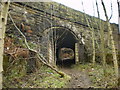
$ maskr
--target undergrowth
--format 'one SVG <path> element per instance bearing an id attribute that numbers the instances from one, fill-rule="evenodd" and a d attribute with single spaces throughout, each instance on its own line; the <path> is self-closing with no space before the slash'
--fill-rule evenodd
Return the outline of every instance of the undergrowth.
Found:
<path id="1" fill-rule="evenodd" d="M 26 71 L 24 67 L 21 67 L 21 65 L 17 65 L 17 67 L 15 66 L 17 68 L 11 68 L 11 72 L 10 70 L 9 74 L 4 74 L 3 81 L 3 88 L 61 88 L 66 86 L 67 82 L 70 79 L 66 78 L 61 78 L 59 74 L 55 73 L 54 71 L 47 67 L 43 65 L 42 64 L 41 68 L 39 68 L 36 72 L 28 74 L 24 71 Z M 22 68 L 21 69 L 21 70 L 18 69 Z"/>
<path id="2" fill-rule="evenodd" d="M 67 82 L 70 78 L 67 77 L 67 74 L 65 77 L 61 78 L 61 76 L 54 71 L 48 67 L 39 62 L 41 61 L 36 59 L 34 55 L 30 56 L 31 57 L 24 59 L 26 58 L 17 56 L 19 57 L 13 58 L 6 50 L 7 54 L 4 54 L 3 66 L 4 70 L 3 75 L 3 88 L 60 88 L 65 87 Z M 25 42 L 21 39 L 17 40 L 15 38 L 11 37 L 6 37 L 5 43 L 7 48 L 8 46 L 9 48 L 13 47 L 15 48 L 12 48 L 11 52 L 18 46 L 23 49 L 25 48 L 25 45 L 22 43 Z M 38 46 L 36 44 L 28 42 L 29 46 L 33 49 L 34 49 Z M 17 52 L 16 54 L 18 54 Z"/>
<path id="3" fill-rule="evenodd" d="M 109 65 L 106 66 L 106 73 L 103 72 L 103 68 L 102 65 L 98 64 L 97 64 L 93 66 L 93 65 L 89 63 L 90 64 L 81 64 L 76 66 L 72 66 L 75 68 L 80 69 L 83 71 L 87 72 L 93 85 L 92 86 L 96 88 L 113 88 L 117 87 L 116 80 L 117 82 L 115 75 L 114 69 L 113 66 Z"/>

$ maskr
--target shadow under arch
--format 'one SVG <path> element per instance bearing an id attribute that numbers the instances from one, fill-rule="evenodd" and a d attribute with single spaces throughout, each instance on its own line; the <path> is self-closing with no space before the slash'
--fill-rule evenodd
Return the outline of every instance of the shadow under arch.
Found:
<path id="1" fill-rule="evenodd" d="M 80 38 L 76 35 L 74 31 L 73 31 L 67 27 L 61 26 L 55 26 L 48 28 L 43 31 L 44 34 L 49 34 L 47 33 L 53 30 L 57 30 L 61 29 L 62 30 L 66 30 L 72 33 L 73 35 L 76 39 L 76 40 L 80 40 Z"/>
<path id="2" fill-rule="evenodd" d="M 44 29 L 44 34 L 49 34 L 51 38 L 52 34 L 53 35 L 55 48 L 55 54 L 54 52 L 56 60 L 57 61 L 55 61 L 57 65 L 61 65 L 67 67 L 73 65 L 71 64 L 75 64 L 76 60 L 75 55 L 75 43 L 79 42 L 77 41 L 80 40 L 76 34 L 75 35 L 75 31 L 74 33 L 71 29 L 65 27 L 59 26 L 57 27 L 52 27 L 45 30 Z M 68 48 L 73 50 L 74 52 L 74 58 L 70 59 L 62 60 L 60 58 L 60 50 L 63 48 Z"/>

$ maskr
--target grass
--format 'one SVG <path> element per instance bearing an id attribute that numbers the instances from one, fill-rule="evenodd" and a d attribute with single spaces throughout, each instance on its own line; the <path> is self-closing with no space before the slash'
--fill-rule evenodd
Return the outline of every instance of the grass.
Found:
<path id="1" fill-rule="evenodd" d="M 69 76 L 65 75 L 65 77 L 61 78 L 62 77 L 51 69 L 47 67 L 41 63 L 39 62 L 38 64 L 37 59 L 35 60 L 35 58 L 31 60 L 37 61 L 36 62 L 36 63 L 37 64 L 33 65 L 34 63 L 29 63 L 29 60 L 22 58 L 18 57 L 18 58 L 14 60 L 11 56 L 4 55 L 3 68 L 4 66 L 3 79 L 3 88 L 59 88 L 66 87 L 67 81 L 70 79 Z M 34 49 L 38 46 L 36 44 L 29 42 L 28 41 L 29 46 L 33 49 Z M 25 41 L 21 39 L 18 39 L 20 40 L 16 40 L 20 42 L 18 43 L 16 43 L 17 44 L 23 47 L 25 47 L 23 43 Z M 28 74 L 29 71 L 30 73 L 32 69 L 33 72 Z M 12 43 L 15 45 L 15 43 L 13 42 Z M 33 67 L 34 66 L 36 67 Z"/>
<path id="2" fill-rule="evenodd" d="M 47 67 L 43 65 L 42 67 L 41 65 L 41 68 L 35 72 L 27 75 L 24 71 L 24 73 L 17 68 L 18 67 L 22 68 L 19 66 L 21 65 L 17 65 L 16 69 L 14 68 L 12 68 L 11 72 L 9 74 L 5 74 L 3 78 L 3 88 L 59 88 L 66 87 L 67 81 L 70 79 L 65 77 L 63 78 L 61 78 L 59 74 L 55 73 L 54 71 Z"/>
<path id="3" fill-rule="evenodd" d="M 13 65 L 12 64 L 10 68 L 5 72 L 4 71 L 3 82 L 3 88 L 63 88 L 67 87 L 68 80 L 70 80 L 71 79 L 67 76 L 66 76 L 62 78 L 61 79 L 60 75 L 55 72 L 51 69 L 46 66 L 41 64 L 41 66 L 37 70 L 32 73 L 28 74 L 26 73 L 27 71 L 27 62 L 24 60 L 20 60 L 22 61 L 17 60 Z M 113 66 L 107 65 L 106 68 L 106 73 L 104 74 L 102 65 L 98 64 L 94 65 L 94 67 L 91 63 L 81 64 L 72 66 L 72 68 L 87 72 L 87 73 L 89 76 L 93 87 L 98 88 L 113 88 L 117 86 L 116 83 L 115 73 L 114 70 Z"/>
<path id="4" fill-rule="evenodd" d="M 93 65 L 89 63 L 90 64 L 83 64 L 75 66 L 73 67 L 79 69 L 80 69 L 87 72 L 93 85 L 93 87 L 98 88 L 113 88 L 117 87 L 116 80 L 117 82 L 115 75 L 114 69 L 113 66 L 107 65 L 106 68 L 106 73 L 104 74 L 102 65 L 98 64 L 97 64 L 93 66 Z"/>

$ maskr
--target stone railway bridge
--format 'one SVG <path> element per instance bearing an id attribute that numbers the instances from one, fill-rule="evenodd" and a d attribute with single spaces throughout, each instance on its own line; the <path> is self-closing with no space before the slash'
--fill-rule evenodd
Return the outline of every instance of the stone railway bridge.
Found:
<path id="1" fill-rule="evenodd" d="M 88 26 L 85 20 L 84 13 L 72 9 L 60 4 L 53 2 L 36 2 L 22 3 L 18 2 L 20 3 L 11 3 L 9 11 L 13 19 L 16 24 L 25 35 L 27 38 L 27 39 L 32 45 L 30 43 L 31 46 L 37 45 L 35 49 L 41 53 L 48 61 L 48 62 L 52 64 L 56 64 L 58 59 L 59 49 L 64 47 L 69 48 L 70 48 L 74 51 L 75 55 L 74 60 L 73 58 L 72 63 L 76 63 L 83 62 L 86 60 L 90 60 L 90 56 L 92 56 L 92 38 L 91 31 Z M 95 43 L 96 41 L 96 50 L 99 51 L 99 36 L 98 31 L 99 33 L 98 23 L 98 19 L 94 17 L 90 16 L 87 15 L 87 17 L 90 21 L 91 26 L 93 26 L 95 30 L 95 34 L 96 38 Z M 13 33 L 17 36 L 15 37 L 21 37 L 11 21 L 10 17 L 8 17 L 8 22 L 7 29 L 6 33 L 11 34 L 9 33 Z M 118 29 L 116 24 L 112 24 L 114 36 L 115 40 L 118 41 Z M 102 21 L 103 24 L 105 28 L 105 33 L 107 33 L 107 29 L 105 21 Z M 106 34 L 106 43 L 107 41 L 107 35 L 109 34 Z M 116 44 L 116 47 L 118 47 L 118 44 Z"/>

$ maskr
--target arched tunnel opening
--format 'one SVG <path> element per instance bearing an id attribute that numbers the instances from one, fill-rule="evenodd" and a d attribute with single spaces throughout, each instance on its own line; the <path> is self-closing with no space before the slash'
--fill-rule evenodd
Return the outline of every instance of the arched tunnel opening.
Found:
<path id="1" fill-rule="evenodd" d="M 75 44 L 77 41 L 75 35 L 72 33 L 73 32 L 65 29 L 61 30 L 60 28 L 60 30 L 56 30 L 56 35 L 57 39 L 56 44 L 56 65 L 66 67 L 68 67 L 74 64 L 75 64 L 76 60 L 75 59 Z"/>

